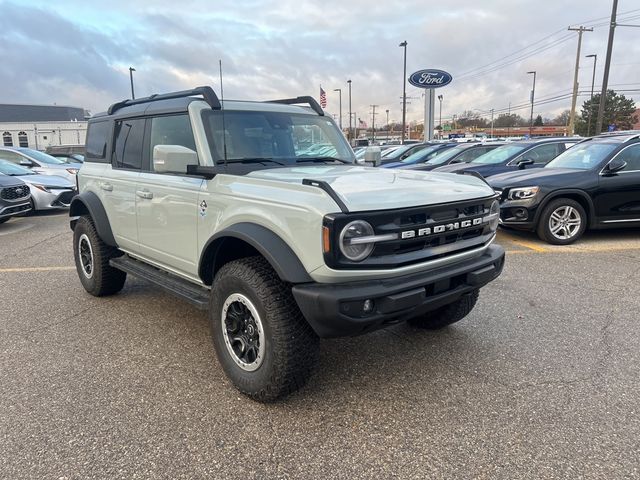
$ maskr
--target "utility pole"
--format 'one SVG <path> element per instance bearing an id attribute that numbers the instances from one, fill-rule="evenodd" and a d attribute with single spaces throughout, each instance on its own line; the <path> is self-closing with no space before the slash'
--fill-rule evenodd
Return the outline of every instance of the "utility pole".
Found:
<path id="1" fill-rule="evenodd" d="M 617 8 L 618 0 L 613 0 L 612 12 L 611 17 L 610 26 L 606 56 L 600 101 L 597 117 L 595 135 L 601 133 L 602 129 L 608 82 L 609 73 L 612 53 L 613 42 L 616 23 Z"/>
<path id="2" fill-rule="evenodd" d="M 352 105 L 351 102 L 351 84 L 352 82 L 350 78 L 349 80 L 347 80 L 349 96 L 349 126 L 348 139 L 350 144 L 352 144 L 353 137 L 352 136 L 352 113 L 351 109 Z"/>
<path id="3" fill-rule="evenodd" d="M 406 66 L 407 44 L 406 40 L 399 44 L 399 47 L 404 47 L 404 58 L 403 81 L 403 98 L 402 121 L 402 126 L 401 143 L 404 143 L 405 138 L 406 120 Z"/>
<path id="4" fill-rule="evenodd" d="M 389 109 L 386 109 L 386 123 L 387 137 L 387 141 L 389 141 Z"/>
<path id="5" fill-rule="evenodd" d="M 569 129 L 568 136 L 574 136 L 575 118 L 575 112 L 577 99 L 578 87 L 578 76 L 580 56 L 582 37 L 583 32 L 587 31 L 592 32 L 594 28 L 586 28 L 582 26 L 576 28 L 568 27 L 569 31 L 578 31 L 578 41 L 576 59 L 574 76 L 572 100 L 570 113 L 569 124 Z"/>
<path id="6" fill-rule="evenodd" d="M 597 58 L 597 54 L 593 54 L 589 55 L 586 55 L 585 58 L 594 58 L 593 65 L 593 72 L 591 86 L 591 95 L 590 99 L 593 103 L 594 91 L 594 87 L 596 68 Z M 588 124 L 587 135 L 590 136 L 590 130 L 591 122 L 592 118 L 593 104 L 590 105 L 588 116 Z"/>
<path id="7" fill-rule="evenodd" d="M 129 67 L 130 78 L 131 90 L 131 98 L 134 99 L 135 99 L 134 89 L 133 76 L 133 72 L 136 71 L 135 68 L 131 67 Z"/>
<path id="8" fill-rule="evenodd" d="M 531 93 L 531 109 L 530 118 L 529 137 L 531 138 L 532 134 L 533 120 L 533 113 L 534 105 L 535 91 L 536 75 L 536 71 L 530 71 L 526 73 L 529 74 L 533 74 L 533 85 Z"/>
<path id="9" fill-rule="evenodd" d="M 370 105 L 372 109 L 372 145 L 375 141 L 375 117 L 377 114 L 375 110 L 379 105 Z"/>
<path id="10" fill-rule="evenodd" d="M 342 107 L 341 92 L 342 94 L 341 88 L 338 88 L 333 90 L 339 92 L 339 125 L 341 132 L 342 130 Z"/>
<path id="11" fill-rule="evenodd" d="M 507 133 L 507 137 L 511 136 L 510 135 L 511 114 L 510 112 L 511 106 L 511 101 L 509 101 L 508 114 L 508 118 Z"/>

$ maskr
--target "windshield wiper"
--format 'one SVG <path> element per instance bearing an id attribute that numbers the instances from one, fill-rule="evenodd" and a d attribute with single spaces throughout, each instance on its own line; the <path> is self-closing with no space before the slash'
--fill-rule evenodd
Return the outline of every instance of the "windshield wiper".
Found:
<path id="1" fill-rule="evenodd" d="M 300 158 L 300 157 L 296 159 L 296 163 L 309 162 L 328 162 L 328 161 L 344 163 L 348 163 L 350 164 L 351 162 L 339 158 L 328 156 L 324 156 L 322 157 L 304 157 Z"/>
<path id="2" fill-rule="evenodd" d="M 244 158 L 230 159 L 220 163 L 221 165 L 225 163 L 240 163 L 244 164 L 261 163 L 269 162 L 284 166 L 286 165 L 285 163 L 278 161 L 272 158 L 253 157 L 251 158 Z"/>

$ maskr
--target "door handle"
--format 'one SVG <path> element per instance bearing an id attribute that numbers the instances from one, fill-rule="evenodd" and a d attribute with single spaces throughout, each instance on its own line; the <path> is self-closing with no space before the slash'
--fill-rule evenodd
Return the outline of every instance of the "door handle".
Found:
<path id="1" fill-rule="evenodd" d="M 103 182 L 101 183 L 100 184 L 100 188 L 106 191 L 112 191 L 113 189 L 113 185 L 109 183 Z"/>
<path id="2" fill-rule="evenodd" d="M 136 190 L 136 195 L 144 199 L 152 199 L 153 197 L 153 193 L 149 191 L 145 190 L 138 190 L 137 192 Z"/>

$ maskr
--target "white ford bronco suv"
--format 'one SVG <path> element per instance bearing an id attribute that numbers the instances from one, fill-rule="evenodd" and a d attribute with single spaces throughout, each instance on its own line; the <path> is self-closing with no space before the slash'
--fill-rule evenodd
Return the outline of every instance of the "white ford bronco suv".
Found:
<path id="1" fill-rule="evenodd" d="M 92 296 L 110 295 L 122 290 L 127 273 L 139 277 L 208 311 L 214 348 L 226 375 L 240 391 L 259 401 L 272 401 L 302 386 L 317 361 L 320 337 L 356 335 L 405 320 L 424 328 L 439 328 L 462 319 L 475 305 L 480 288 L 501 274 L 505 251 L 494 243 L 500 208 L 494 192 L 482 179 L 468 175 L 407 172 L 357 166 L 353 152 L 339 129 L 311 96 L 265 102 L 220 101 L 210 86 L 190 90 L 119 102 L 89 120 L 85 161 L 78 175 L 79 192 L 70 205 L 76 268 L 82 285 Z"/>

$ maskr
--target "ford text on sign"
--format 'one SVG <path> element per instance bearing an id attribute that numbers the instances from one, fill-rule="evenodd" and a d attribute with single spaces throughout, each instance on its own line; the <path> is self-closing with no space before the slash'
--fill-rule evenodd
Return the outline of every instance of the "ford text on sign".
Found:
<path id="1" fill-rule="evenodd" d="M 413 73 L 409 78 L 409 82 L 410 84 L 419 88 L 438 88 L 449 84 L 452 80 L 452 75 L 442 70 L 430 69 L 425 69 Z"/>

